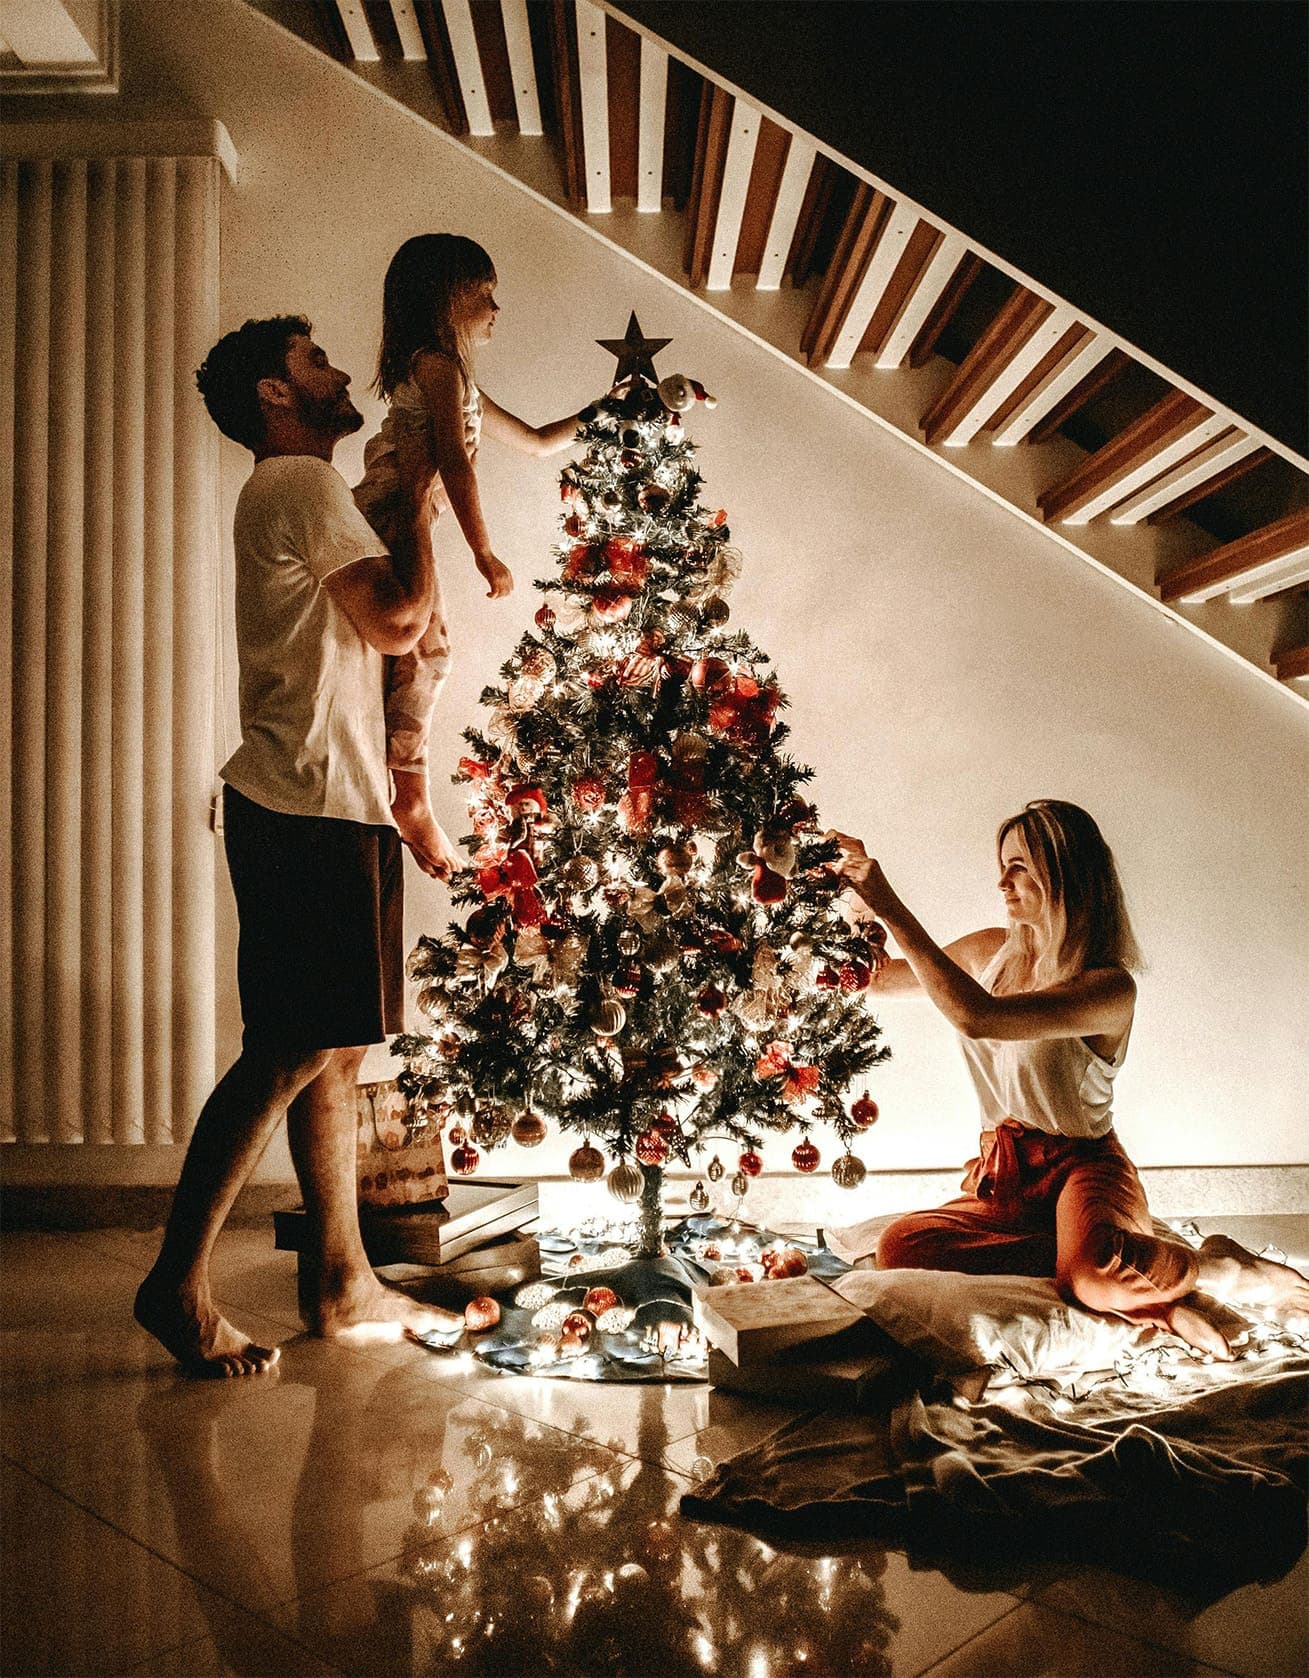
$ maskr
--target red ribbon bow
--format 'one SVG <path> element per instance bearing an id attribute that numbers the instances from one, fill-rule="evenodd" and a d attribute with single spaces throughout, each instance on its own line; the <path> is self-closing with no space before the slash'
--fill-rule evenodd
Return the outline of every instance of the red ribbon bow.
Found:
<path id="1" fill-rule="evenodd" d="M 783 1080 L 781 1096 L 786 1102 L 796 1102 L 813 1093 L 820 1081 L 820 1071 L 817 1066 L 793 1062 L 791 1045 L 781 1040 L 774 1040 L 757 1060 L 755 1074 L 761 1081 L 780 1076 Z"/>
<path id="2" fill-rule="evenodd" d="M 478 886 L 485 898 L 506 897 L 510 899 L 515 923 L 520 927 L 540 926 L 547 918 L 543 901 L 535 886 L 538 876 L 530 855 L 524 850 L 517 849 L 507 853 L 502 861 L 480 868 L 477 876 Z"/>

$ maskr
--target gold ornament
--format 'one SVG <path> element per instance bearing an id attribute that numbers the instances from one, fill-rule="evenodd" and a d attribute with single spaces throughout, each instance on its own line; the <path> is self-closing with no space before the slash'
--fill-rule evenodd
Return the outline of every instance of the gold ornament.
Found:
<path id="1" fill-rule="evenodd" d="M 603 1153 L 592 1145 L 588 1139 L 570 1155 L 568 1164 L 570 1175 L 574 1180 L 586 1182 L 596 1181 L 604 1174 L 605 1162 Z"/>
<path id="2" fill-rule="evenodd" d="M 634 1203 L 641 1198 L 645 1184 L 645 1176 L 640 1166 L 633 1161 L 621 1160 L 608 1175 L 607 1184 L 609 1191 L 617 1200 L 627 1203 Z"/>
<path id="3" fill-rule="evenodd" d="M 834 1161 L 831 1170 L 832 1179 L 837 1186 L 846 1189 L 856 1189 L 866 1178 L 866 1167 L 862 1161 L 852 1153 L 848 1152 Z"/>
<path id="4" fill-rule="evenodd" d="M 732 1177 L 729 1185 L 732 1193 L 739 1199 L 746 1195 L 750 1181 L 745 1174 L 738 1170 Z"/>
<path id="5" fill-rule="evenodd" d="M 724 1167 L 719 1157 L 715 1154 L 711 1159 L 706 1170 L 706 1175 L 711 1182 L 717 1182 L 721 1180 L 724 1174 Z"/>
<path id="6" fill-rule="evenodd" d="M 710 1207 L 710 1196 L 703 1182 L 697 1180 L 690 1193 L 689 1202 L 692 1210 L 698 1213 L 705 1213 Z"/>
<path id="7" fill-rule="evenodd" d="M 590 1023 L 592 1031 L 599 1037 L 612 1037 L 620 1034 L 627 1022 L 626 1010 L 616 998 L 605 997 L 598 1002 L 593 1012 Z"/>
<path id="8" fill-rule="evenodd" d="M 516 1118 L 511 1127 L 510 1134 L 514 1142 L 523 1147 L 535 1147 L 544 1141 L 548 1133 L 546 1123 L 539 1115 L 529 1112 Z"/>

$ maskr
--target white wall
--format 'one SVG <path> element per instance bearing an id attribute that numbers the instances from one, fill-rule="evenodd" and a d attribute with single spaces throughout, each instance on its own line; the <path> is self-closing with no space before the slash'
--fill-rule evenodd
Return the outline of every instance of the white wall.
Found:
<path id="1" fill-rule="evenodd" d="M 688 296 L 642 271 L 234 0 L 186 7 L 184 28 L 173 0 L 128 0 L 123 9 L 127 96 L 223 119 L 241 156 L 240 183 L 225 196 L 221 318 L 304 309 L 334 359 L 352 372 L 371 431 L 379 412 L 365 391 L 376 351 L 383 269 L 400 240 L 424 229 L 458 230 L 486 243 L 498 264 L 503 313 L 480 376 L 494 398 L 536 422 L 570 410 L 605 387 L 614 363 L 592 340 L 620 335 L 633 306 L 650 334 L 674 339 L 660 366 L 692 372 L 720 396 L 718 411 L 693 420 L 709 495 L 725 504 L 747 565 L 733 602 L 736 619 L 773 655 L 792 702 L 793 751 L 818 769 L 814 792 L 824 818 L 865 836 L 907 901 L 942 939 L 998 919 L 991 838 L 998 821 L 1033 796 L 1061 796 L 1089 806 L 1116 850 L 1149 966 L 1119 1104 L 1120 1132 L 1141 1164 L 1282 1163 L 1305 1158 L 1303 1094 L 1309 1062 L 1309 875 L 1304 793 L 1309 786 L 1309 714 L 722 323 Z M 456 637 L 456 666 L 438 718 L 433 761 L 452 763 L 481 689 L 515 642 L 536 602 L 528 580 L 547 571 L 558 509 L 554 463 L 523 462 L 488 445 L 479 471 L 493 536 L 519 582 L 510 602 L 490 604 L 451 523 L 443 533 L 442 576 Z M 974 1132 L 971 1097 L 948 1029 L 923 1005 L 886 1003 L 882 1020 L 896 1057 L 872 1082 L 885 1117 L 862 1151 L 873 1168 L 937 1167 L 962 1159 Z M 408 918 L 411 934 L 446 922 L 442 892 L 412 872 Z M 236 1041 L 230 924 L 219 959 L 226 1043 Z M 560 1169 L 565 1152 L 552 1141 L 529 1155 L 499 1155 L 505 1168 Z M 225 522 L 248 466 L 238 449 L 225 444 Z M 439 813 L 460 832 L 455 790 L 436 777 Z M 364 432 L 337 451 L 347 479 L 359 472 Z M 237 685 L 228 634 L 228 712 Z"/>

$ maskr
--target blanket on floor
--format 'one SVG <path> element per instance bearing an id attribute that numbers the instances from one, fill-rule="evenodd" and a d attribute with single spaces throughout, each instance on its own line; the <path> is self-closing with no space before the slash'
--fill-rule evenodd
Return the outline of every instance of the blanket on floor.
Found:
<path id="1" fill-rule="evenodd" d="M 681 1500 L 686 1515 L 745 1526 L 781 1538 L 828 1541 L 872 1537 L 908 1550 L 916 1560 L 977 1576 L 977 1557 L 1018 1567 L 1033 1556 L 1075 1559 L 1175 1583 L 1183 1577 L 1196 1595 L 1217 1597 L 1240 1584 L 1280 1577 L 1305 1547 L 1309 1455 L 1309 1355 L 1297 1348 L 1281 1347 L 1232 1365 L 1190 1364 L 1169 1377 L 1107 1382 L 1075 1402 L 1037 1386 L 1005 1389 L 972 1406 L 912 1392 L 882 1416 L 806 1413 L 725 1463 Z"/>

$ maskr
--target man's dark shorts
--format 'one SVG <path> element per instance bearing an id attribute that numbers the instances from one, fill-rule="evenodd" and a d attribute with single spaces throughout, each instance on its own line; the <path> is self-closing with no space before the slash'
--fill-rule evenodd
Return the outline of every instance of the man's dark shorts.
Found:
<path id="1" fill-rule="evenodd" d="M 401 841 L 393 829 L 332 818 L 283 814 L 266 809 L 229 786 L 224 789 L 225 846 L 239 917 L 238 983 L 246 1043 L 310 1049 L 368 1045 L 403 1029 L 403 882 Z"/>

